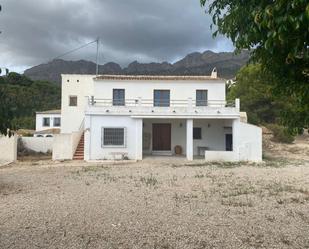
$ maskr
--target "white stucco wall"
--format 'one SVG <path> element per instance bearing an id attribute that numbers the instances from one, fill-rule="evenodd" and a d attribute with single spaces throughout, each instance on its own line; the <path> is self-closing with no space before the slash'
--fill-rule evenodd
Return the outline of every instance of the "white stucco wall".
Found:
<path id="1" fill-rule="evenodd" d="M 218 161 L 229 162 L 238 161 L 238 157 L 236 152 L 234 151 L 205 151 L 205 160 L 208 161 Z"/>
<path id="2" fill-rule="evenodd" d="M 41 152 L 45 153 L 49 151 L 50 152 L 52 151 L 53 147 L 53 138 L 49 137 L 20 137 L 20 138 L 22 141 L 24 146 L 28 149 L 32 150 L 36 152 Z"/>
<path id="3" fill-rule="evenodd" d="M 225 139 L 225 134 L 232 134 L 232 129 L 225 129 L 225 127 L 232 127 L 232 124 L 233 120 L 227 119 L 222 120 L 218 119 L 219 120 L 213 119 L 196 119 L 198 120 L 194 120 L 194 124 L 193 127 L 197 127 L 202 128 L 202 139 L 200 140 L 194 139 L 194 155 L 198 155 L 198 146 L 204 147 L 208 147 L 208 150 L 213 151 L 225 151 L 226 146 Z"/>
<path id="4" fill-rule="evenodd" d="M 72 160 L 77 147 L 82 135 L 83 131 L 84 130 L 79 130 L 79 131 L 63 134 L 65 133 L 57 134 L 55 135 L 53 139 L 53 150 L 52 159 L 55 160 Z"/>
<path id="5" fill-rule="evenodd" d="M 45 114 L 37 113 L 36 116 L 36 131 L 40 131 L 48 129 L 57 128 L 59 129 L 61 127 L 54 125 L 54 118 L 60 118 L 61 120 L 61 114 Z M 43 126 L 43 118 L 50 118 L 50 126 Z"/>
<path id="6" fill-rule="evenodd" d="M 187 100 L 192 97 L 193 101 L 196 97 L 196 90 L 208 90 L 208 100 L 225 100 L 225 82 L 217 80 L 197 81 L 183 81 L 179 80 L 173 81 L 165 80 L 167 81 L 153 80 L 122 80 L 121 82 L 117 81 L 109 80 L 101 80 L 95 81 L 94 88 L 94 93 L 96 98 L 108 99 L 112 99 L 113 88 L 125 89 L 125 99 L 138 99 L 139 97 L 143 99 L 153 99 L 153 89 L 166 90 L 170 90 L 170 100 Z"/>
<path id="7" fill-rule="evenodd" d="M 53 144 L 53 148 L 52 159 L 55 160 L 71 160 L 73 156 L 72 157 L 73 152 L 72 149 L 71 134 L 56 134 L 54 137 Z"/>
<path id="8" fill-rule="evenodd" d="M 78 131 L 81 124 L 84 118 L 84 114 L 85 108 L 87 103 L 86 96 L 90 96 L 94 94 L 93 87 L 93 79 L 94 75 L 67 75 L 63 74 L 62 77 L 62 87 L 61 108 L 62 120 L 61 129 L 61 133 L 70 133 L 74 131 Z M 69 106 L 69 96 L 77 96 L 77 106 Z"/>
<path id="9" fill-rule="evenodd" d="M 17 160 L 17 136 L 10 136 L 12 137 L 5 136 L 1 136 L 0 134 L 0 163 L 3 162 L 12 162 Z"/>
<path id="10" fill-rule="evenodd" d="M 85 137 L 85 158 L 88 160 L 96 160 L 113 159 L 116 157 L 111 153 L 126 153 L 129 159 L 142 159 L 142 119 L 133 119 L 128 116 L 88 116 L 87 114 L 85 122 L 85 128 L 86 132 Z M 102 127 L 113 128 L 126 128 L 126 143 L 125 147 L 102 147 L 101 143 L 102 131 Z"/>
<path id="11" fill-rule="evenodd" d="M 238 124 L 238 128 L 240 132 L 238 133 L 239 137 L 238 136 L 239 150 L 239 160 L 242 161 L 251 161 L 258 162 L 262 161 L 262 129 L 259 127 L 250 124 L 239 122 Z"/>

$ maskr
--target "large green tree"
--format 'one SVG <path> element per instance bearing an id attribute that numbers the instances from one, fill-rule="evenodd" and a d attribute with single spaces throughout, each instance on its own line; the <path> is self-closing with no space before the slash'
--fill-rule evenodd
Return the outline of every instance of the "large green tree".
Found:
<path id="1" fill-rule="evenodd" d="M 247 112 L 249 122 L 254 124 L 263 125 L 276 123 L 280 125 L 281 121 L 282 112 L 293 111 L 293 104 L 295 100 L 290 96 L 277 96 L 272 93 L 273 84 L 270 82 L 270 78 L 268 74 L 262 70 L 261 65 L 257 64 L 249 64 L 249 65 L 242 67 L 237 74 L 236 79 L 237 83 L 230 86 L 228 90 L 227 97 L 228 100 L 233 100 L 236 98 L 240 98 L 241 106 L 241 110 Z"/>
<path id="2" fill-rule="evenodd" d="M 15 73 L 10 73 L 6 76 L 0 77 L 0 133 L 6 133 L 8 128 L 12 130 L 23 128 L 28 129 L 34 129 L 35 113 L 37 111 L 44 111 L 46 110 L 60 108 L 61 91 L 60 86 L 44 81 L 34 81 L 22 75 Z"/>
<path id="3" fill-rule="evenodd" d="M 308 127 L 309 121 L 309 4 L 308 0 L 259 0 L 201 0 L 202 7 L 208 5 L 207 12 L 212 15 L 213 25 L 218 28 L 214 32 L 214 36 L 221 33 L 231 39 L 237 50 L 248 49 L 252 51 L 252 60 L 261 64 L 262 70 L 267 72 L 273 85 L 272 93 L 281 96 L 292 96 L 295 100 L 295 107 L 292 112 L 288 111 L 282 113 L 283 120 L 284 124 L 292 128 Z"/>

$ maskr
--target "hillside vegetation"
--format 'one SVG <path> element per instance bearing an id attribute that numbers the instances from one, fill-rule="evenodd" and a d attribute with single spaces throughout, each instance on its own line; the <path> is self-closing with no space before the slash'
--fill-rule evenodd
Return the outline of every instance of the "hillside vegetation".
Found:
<path id="1" fill-rule="evenodd" d="M 296 127 L 290 127 L 288 128 L 284 126 L 283 118 L 287 113 L 291 114 L 295 113 L 295 118 L 297 114 L 297 109 L 295 108 L 297 99 L 295 96 L 282 95 L 277 95 L 273 94 L 274 85 L 271 77 L 267 72 L 263 71 L 260 64 L 249 64 L 241 68 L 237 74 L 236 79 L 237 83 L 229 86 L 227 90 L 227 100 L 233 100 L 236 98 L 240 98 L 241 110 L 247 112 L 248 118 L 248 122 L 257 125 L 267 126 L 274 133 L 275 139 L 279 142 L 289 143 L 293 141 L 293 136 L 303 131 Z"/>
<path id="2" fill-rule="evenodd" d="M 21 128 L 30 129 L 35 129 L 35 111 L 41 111 L 60 108 L 61 90 L 60 86 L 54 84 L 46 81 L 34 81 L 25 76 L 15 73 L 11 73 L 7 76 L 0 77 L 0 130 L 6 130 L 6 128 L 17 129 Z"/>

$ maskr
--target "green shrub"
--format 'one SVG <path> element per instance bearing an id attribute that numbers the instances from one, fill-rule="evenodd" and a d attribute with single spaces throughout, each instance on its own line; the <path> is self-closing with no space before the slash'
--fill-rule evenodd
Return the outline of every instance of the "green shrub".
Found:
<path id="1" fill-rule="evenodd" d="M 283 126 L 281 126 L 277 124 L 271 124 L 266 127 L 269 129 L 273 132 L 273 140 L 277 142 L 286 143 L 291 143 L 293 142 L 295 137 L 294 136 L 288 129 Z"/>

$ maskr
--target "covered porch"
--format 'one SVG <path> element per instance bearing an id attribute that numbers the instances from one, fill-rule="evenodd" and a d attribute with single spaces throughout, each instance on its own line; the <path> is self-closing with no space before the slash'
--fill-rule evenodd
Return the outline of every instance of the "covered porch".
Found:
<path id="1" fill-rule="evenodd" d="M 233 125 L 238 119 L 217 119 L 213 118 L 203 119 L 177 119 L 143 118 L 143 133 L 142 137 L 143 143 L 143 158 L 151 156 L 171 156 L 184 157 L 188 160 L 199 159 L 205 159 L 205 152 L 220 152 L 217 154 L 233 151 Z"/>

